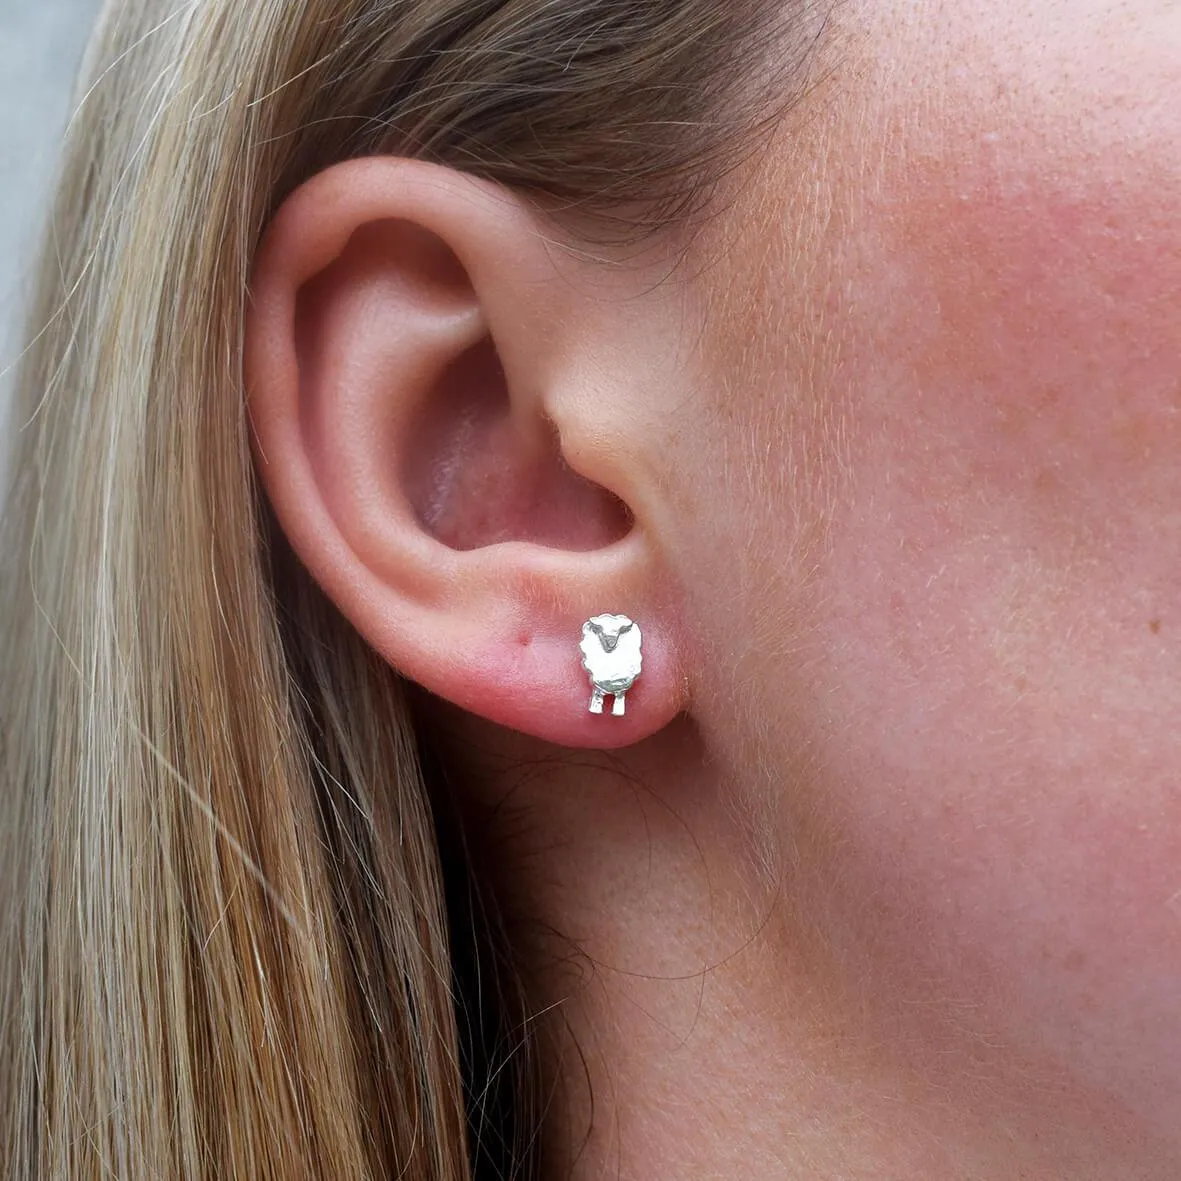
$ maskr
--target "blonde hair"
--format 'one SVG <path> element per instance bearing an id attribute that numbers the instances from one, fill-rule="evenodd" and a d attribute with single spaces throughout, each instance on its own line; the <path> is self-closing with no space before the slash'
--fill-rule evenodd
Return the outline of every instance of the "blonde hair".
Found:
<path id="1" fill-rule="evenodd" d="M 279 201 L 306 177 L 339 159 L 386 150 L 442 161 L 533 194 L 556 211 L 616 215 L 644 233 L 699 211 L 783 83 L 783 70 L 749 85 L 775 19 L 793 34 L 803 6 L 695 0 L 113 0 L 107 3 L 86 62 L 19 386 L 18 435 L 6 524 L 0 803 L 0 1164 L 5 1176 L 42 1179 L 468 1177 L 481 1161 L 516 1176 L 532 1168 L 528 1058 L 506 1075 L 509 1117 L 479 1120 L 496 1063 L 480 1064 L 472 1033 L 488 1005 L 512 1026 L 511 994 L 458 996 L 451 942 L 476 955 L 461 922 L 450 934 L 435 820 L 403 686 L 323 600 L 270 524 L 253 479 L 239 370 L 248 267 L 260 232 Z"/>

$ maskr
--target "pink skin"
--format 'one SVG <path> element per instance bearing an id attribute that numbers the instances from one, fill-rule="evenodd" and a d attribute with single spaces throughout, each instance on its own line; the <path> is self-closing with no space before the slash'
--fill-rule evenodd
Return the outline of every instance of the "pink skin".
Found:
<path id="1" fill-rule="evenodd" d="M 766 781 L 763 813 L 782 835 L 780 873 L 800 842 L 834 861 L 818 871 L 838 933 L 885 995 L 945 1009 L 973 1037 L 1007 1043 L 1181 1147 L 1181 108 L 1181 4 L 1073 0 L 1017 10 L 1005 0 L 869 6 L 845 14 L 847 79 L 831 93 L 831 119 L 768 167 L 748 238 L 772 242 L 767 266 L 742 303 L 773 340 L 732 389 L 754 391 L 760 421 L 747 438 L 780 440 L 778 454 L 754 454 L 753 498 L 714 507 L 715 544 L 788 557 L 774 578 L 763 562 L 735 596 L 735 613 L 695 619 L 712 651 L 733 652 L 736 698 L 759 705 L 754 727 L 717 692 L 709 732 L 730 766 L 751 783 L 756 763 L 785 769 L 808 753 L 809 774 L 789 791 Z M 833 506 L 824 542 L 803 537 L 798 513 L 785 513 L 779 475 L 806 430 L 814 452 L 833 450 L 818 494 L 801 500 Z M 800 248 L 793 230 L 824 207 L 828 230 Z M 699 605 L 721 592 L 688 563 L 684 577 Z M 813 398 L 841 428 L 816 429 Z M 809 158 L 806 191 L 794 178 Z"/>

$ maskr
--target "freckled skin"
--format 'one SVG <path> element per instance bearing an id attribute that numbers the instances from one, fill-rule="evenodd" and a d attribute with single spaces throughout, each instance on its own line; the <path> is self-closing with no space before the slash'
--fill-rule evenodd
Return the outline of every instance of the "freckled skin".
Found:
<path id="1" fill-rule="evenodd" d="M 707 731 L 725 763 L 766 786 L 757 809 L 786 878 L 792 875 L 846 955 L 863 958 L 871 1011 L 946 1011 L 966 1039 L 1014 1049 L 1181 1151 L 1181 109 L 1181 4 L 1059 0 L 1028 7 L 1002 0 L 851 6 L 839 17 L 845 78 L 822 99 L 827 114 L 788 140 L 756 191 L 742 248 L 762 264 L 739 297 L 753 340 L 725 394 L 754 409 L 754 426 L 719 401 L 716 470 L 747 472 L 694 505 L 699 531 L 677 555 L 700 606 L 727 592 L 734 611 L 693 618 L 721 672 L 701 692 Z M 798 460 L 807 450 L 828 460 L 809 474 Z"/>

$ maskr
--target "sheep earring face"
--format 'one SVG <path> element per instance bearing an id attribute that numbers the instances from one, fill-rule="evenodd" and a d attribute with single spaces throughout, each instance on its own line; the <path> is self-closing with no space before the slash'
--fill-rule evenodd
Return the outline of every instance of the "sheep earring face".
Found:
<path id="1" fill-rule="evenodd" d="M 626 695 L 642 671 L 642 635 L 638 625 L 625 615 L 600 615 L 584 623 L 580 646 L 583 666 L 591 678 L 592 694 L 589 709 L 592 714 L 603 714 L 606 696 L 613 697 L 613 716 L 624 716 L 626 711 Z"/>

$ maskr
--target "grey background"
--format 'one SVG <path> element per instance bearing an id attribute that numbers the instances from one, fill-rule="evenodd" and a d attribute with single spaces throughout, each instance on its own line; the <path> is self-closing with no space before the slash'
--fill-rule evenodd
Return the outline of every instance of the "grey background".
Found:
<path id="1" fill-rule="evenodd" d="M 0 0 L 0 427 L 8 420 L 8 372 L 16 355 L 18 325 L 59 152 L 61 136 L 69 114 L 72 87 L 85 42 L 99 7 L 99 0 Z"/>

